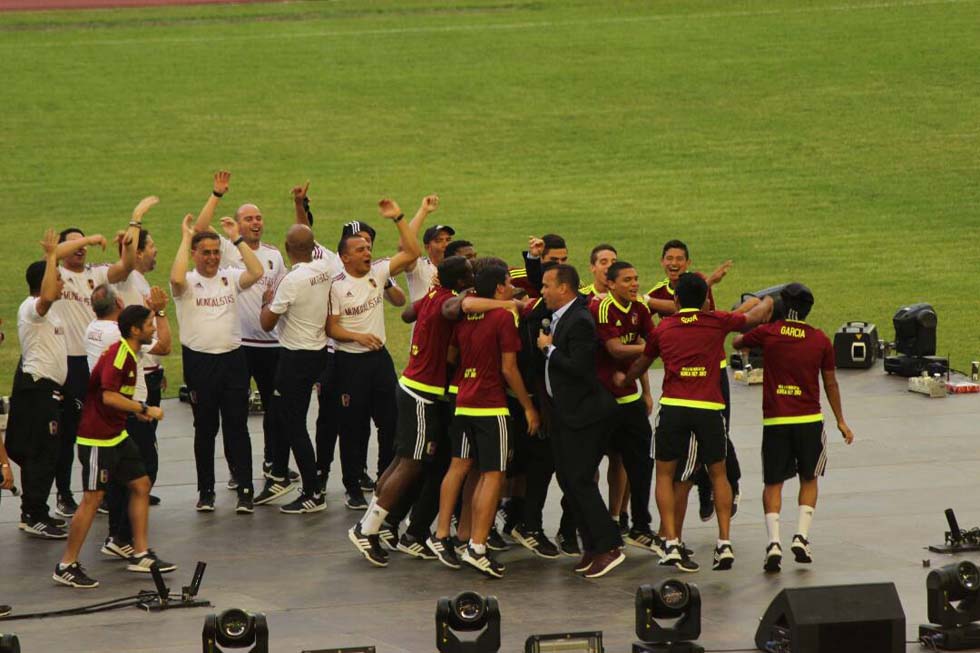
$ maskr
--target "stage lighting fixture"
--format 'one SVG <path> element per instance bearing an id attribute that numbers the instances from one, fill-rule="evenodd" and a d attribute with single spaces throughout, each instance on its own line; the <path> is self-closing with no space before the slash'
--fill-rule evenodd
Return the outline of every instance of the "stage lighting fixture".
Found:
<path id="1" fill-rule="evenodd" d="M 895 331 L 895 348 L 898 353 L 914 357 L 934 356 L 936 352 L 936 333 L 938 318 L 932 306 L 926 303 L 916 303 L 899 309 L 893 317 L 893 324 Z"/>
<path id="2" fill-rule="evenodd" d="M 231 649 L 238 649 L 253 646 L 248 653 L 268 653 L 268 628 L 265 616 L 261 613 L 252 614 L 240 609 L 233 608 L 216 615 L 212 614 L 206 618 L 202 634 L 204 653 L 223 653 L 222 646 Z"/>
<path id="3" fill-rule="evenodd" d="M 973 562 L 961 561 L 930 572 L 927 578 L 927 612 L 931 624 L 919 626 L 920 642 L 945 650 L 959 650 L 980 648 L 980 570 Z"/>
<path id="4" fill-rule="evenodd" d="M 603 653 L 602 631 L 585 632 L 533 635 L 527 638 L 525 645 L 525 653 Z"/>
<path id="5" fill-rule="evenodd" d="M 443 597 L 438 600 L 436 612 L 436 640 L 437 648 L 440 653 L 496 653 L 500 647 L 500 616 L 498 603 L 496 597 L 484 597 L 472 591 L 459 593 L 453 598 Z"/>
<path id="6" fill-rule="evenodd" d="M 11 634 L 0 634 L 0 653 L 19 653 L 21 652 L 18 636 Z"/>
<path id="7" fill-rule="evenodd" d="M 657 585 L 643 585 L 638 588 L 635 600 L 636 617 L 635 632 L 640 641 L 633 644 L 633 653 L 703 653 L 704 649 L 694 642 L 701 634 L 701 603 L 699 589 L 694 585 L 685 583 L 675 579 L 669 579 Z"/>

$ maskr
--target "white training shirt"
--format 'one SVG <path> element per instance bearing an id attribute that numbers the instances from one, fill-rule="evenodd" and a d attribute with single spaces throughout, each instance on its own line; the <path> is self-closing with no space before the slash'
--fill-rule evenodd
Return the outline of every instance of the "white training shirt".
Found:
<path id="1" fill-rule="evenodd" d="M 211 278 L 205 277 L 195 270 L 187 272 L 185 289 L 182 295 L 175 295 L 175 303 L 182 345 L 200 353 L 221 354 L 236 350 L 242 343 L 238 299 L 241 293 L 240 278 L 244 271 L 234 268 L 222 268 Z"/>
<path id="2" fill-rule="evenodd" d="M 26 373 L 32 375 L 35 379 L 46 378 L 60 385 L 64 384 L 68 372 L 66 332 L 61 321 L 50 308 L 45 316 L 38 315 L 36 304 L 39 297 L 27 297 L 19 307 L 17 324 L 22 360 L 22 370 Z M 51 308 L 59 302 L 55 301 Z"/>
<path id="3" fill-rule="evenodd" d="M 346 271 L 334 277 L 330 293 L 330 315 L 339 315 L 341 327 L 354 332 L 374 334 L 384 344 L 386 340 L 384 317 L 384 287 L 390 276 L 390 259 L 385 258 L 373 262 L 369 273 L 361 277 L 353 277 Z M 336 342 L 336 350 L 351 353 L 364 353 L 371 350 L 359 343 L 351 342 Z"/>
<path id="4" fill-rule="evenodd" d="M 86 346 L 89 371 L 93 370 L 102 354 L 107 348 L 121 339 L 121 334 L 117 321 L 96 319 L 88 327 L 86 333 Z M 147 358 L 151 357 L 146 353 L 158 342 L 154 340 L 152 344 L 142 346 L 136 356 L 137 364 L 137 373 L 133 401 L 146 401 L 148 392 L 145 380 Z"/>
<path id="5" fill-rule="evenodd" d="M 65 332 L 68 356 L 85 356 L 85 332 L 88 325 L 96 318 L 91 306 L 91 294 L 97 286 L 107 283 L 108 264 L 86 264 L 82 272 L 74 272 L 63 266 L 57 267 L 64 284 L 60 299 L 52 304 L 50 311 L 63 325 Z"/>
<path id="6" fill-rule="evenodd" d="M 314 240 L 313 261 L 324 260 L 329 266 L 333 277 L 344 272 L 344 268 L 343 263 L 340 257 L 337 253 L 326 248 L 318 242 Z"/>
<path id="7" fill-rule="evenodd" d="M 409 301 L 413 304 L 424 296 L 431 288 L 435 283 L 437 275 L 437 266 L 431 262 L 428 257 L 418 258 L 414 270 L 405 272 L 409 293 Z"/>
<path id="8" fill-rule="evenodd" d="M 287 271 L 282 255 L 276 247 L 261 242 L 259 248 L 252 251 L 262 264 L 264 275 L 254 285 L 239 294 L 239 317 L 241 325 L 241 340 L 243 345 L 253 347 L 279 347 L 278 328 L 268 333 L 261 328 L 260 319 L 263 295 L 267 288 L 275 288 L 277 283 Z M 245 265 L 239 250 L 228 238 L 220 237 L 221 259 L 220 266 L 224 268 L 229 267 L 244 270 Z"/>
<path id="9" fill-rule="evenodd" d="M 301 350 L 320 351 L 328 345 L 328 339 L 325 332 L 325 325 L 328 313 L 330 288 L 333 275 L 328 260 L 321 259 L 310 262 L 296 263 L 281 280 L 269 308 L 272 312 L 281 316 L 279 320 L 279 340 L 282 347 L 295 351 Z"/>
<path id="10" fill-rule="evenodd" d="M 112 288 L 123 301 L 125 307 L 134 305 L 145 306 L 150 293 L 150 284 L 141 272 L 133 270 L 124 281 L 112 284 Z M 145 352 L 142 361 L 143 372 L 151 372 L 158 370 L 162 365 L 162 358 Z M 90 368 L 94 367 L 90 356 L 89 360 Z M 113 343 L 109 342 L 106 346 Z"/>

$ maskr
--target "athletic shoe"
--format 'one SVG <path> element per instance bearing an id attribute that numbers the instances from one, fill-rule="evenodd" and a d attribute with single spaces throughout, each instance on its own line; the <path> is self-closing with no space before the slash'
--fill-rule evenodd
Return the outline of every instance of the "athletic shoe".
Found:
<path id="1" fill-rule="evenodd" d="M 345 506 L 351 510 L 367 510 L 368 506 L 365 498 L 360 490 L 357 490 L 353 492 L 345 492 Z"/>
<path id="2" fill-rule="evenodd" d="M 237 514 L 252 514 L 254 511 L 254 503 L 252 494 L 250 492 L 239 495 L 235 510 Z"/>
<path id="3" fill-rule="evenodd" d="M 559 532 L 556 537 L 557 545 L 562 554 L 571 557 L 577 557 L 583 555 L 576 535 L 572 535 L 568 536 Z"/>
<path id="4" fill-rule="evenodd" d="M 177 565 L 159 559 L 152 549 L 149 549 L 141 555 L 135 555 L 131 557 L 127 566 L 128 571 L 140 573 L 151 573 L 151 568 L 155 563 L 161 573 L 167 573 L 177 570 Z"/>
<path id="5" fill-rule="evenodd" d="M 487 553 L 479 554 L 475 552 L 472 546 L 467 546 L 462 556 L 463 561 L 472 566 L 482 573 L 493 578 L 503 578 L 503 570 L 500 564 L 490 557 Z"/>
<path id="6" fill-rule="evenodd" d="M 578 563 L 573 568 L 576 573 L 583 573 L 590 568 L 595 558 L 594 554 L 586 551 L 582 555 Z"/>
<path id="7" fill-rule="evenodd" d="M 272 474 L 272 463 L 268 461 L 264 461 L 262 465 L 263 477 L 268 480 L 275 480 Z M 300 481 L 300 476 L 298 472 L 289 468 L 287 471 L 287 475 L 290 481 L 295 482 Z"/>
<path id="8" fill-rule="evenodd" d="M 52 579 L 56 582 L 71 587 L 83 589 L 92 589 L 99 586 L 99 582 L 87 576 L 81 565 L 76 561 L 63 568 L 60 564 L 56 564 Z"/>
<path id="9" fill-rule="evenodd" d="M 97 509 L 97 514 L 108 515 L 109 511 L 108 503 L 106 498 L 103 498 L 99 505 Z"/>
<path id="10" fill-rule="evenodd" d="M 499 524 L 499 530 L 501 534 L 515 540 L 516 541 L 513 531 L 520 521 L 511 506 L 511 500 L 502 504 L 496 515 L 496 523 Z"/>
<path id="11" fill-rule="evenodd" d="M 715 548 L 714 553 L 712 570 L 730 570 L 734 564 L 735 558 L 734 552 L 732 546 L 729 544 L 724 544 Z"/>
<path id="12" fill-rule="evenodd" d="M 615 547 L 609 551 L 595 556 L 591 565 L 584 573 L 585 578 L 598 578 L 603 576 L 620 564 L 627 558 L 619 547 Z"/>
<path id="13" fill-rule="evenodd" d="M 44 517 L 40 520 L 51 526 L 58 528 L 66 529 L 68 524 L 67 520 L 59 518 L 51 517 L 49 514 Z"/>
<path id="14" fill-rule="evenodd" d="M 12 607 L 8 605 L 0 605 L 0 617 L 4 617 L 8 615 L 12 612 Z"/>
<path id="15" fill-rule="evenodd" d="M 291 492 L 296 487 L 288 481 L 274 480 L 267 480 L 263 489 L 253 500 L 254 505 L 265 505 Z"/>
<path id="16" fill-rule="evenodd" d="M 698 486 L 699 502 L 699 515 L 702 522 L 710 521 L 715 511 L 712 493 L 710 489 L 704 489 L 700 486 Z"/>
<path id="17" fill-rule="evenodd" d="M 630 530 L 629 521 L 629 515 L 625 512 L 621 512 L 619 516 L 618 523 L 619 528 L 622 536 L 626 536 Z"/>
<path id="18" fill-rule="evenodd" d="M 648 529 L 640 529 L 635 527 L 629 531 L 625 537 L 625 541 L 629 544 L 649 551 L 654 543 L 655 534 Z"/>
<path id="19" fill-rule="evenodd" d="M 196 510 L 199 512 L 214 512 L 215 508 L 215 496 L 214 492 L 201 492 L 199 495 L 199 500 L 196 505 Z"/>
<path id="20" fill-rule="evenodd" d="M 45 539 L 67 539 L 67 533 L 65 529 L 55 526 L 44 519 L 34 520 L 33 519 L 26 521 L 20 521 L 19 528 L 29 535 Z"/>
<path id="21" fill-rule="evenodd" d="M 226 485 L 226 489 L 230 491 L 237 491 L 239 487 L 238 481 L 232 477 L 227 481 Z"/>
<path id="22" fill-rule="evenodd" d="M 734 519 L 738 511 L 740 500 L 740 493 L 736 490 L 733 494 L 733 501 L 731 513 L 731 519 Z"/>
<path id="23" fill-rule="evenodd" d="M 56 502 L 55 514 L 69 519 L 73 517 L 78 508 L 78 505 L 71 494 L 63 495 L 58 494 Z"/>
<path id="24" fill-rule="evenodd" d="M 406 532 L 399 538 L 396 549 L 414 558 L 428 560 L 439 558 L 429 545 L 428 540 L 420 540 Z"/>
<path id="25" fill-rule="evenodd" d="M 791 548 L 797 563 L 806 564 L 812 563 L 812 554 L 810 549 L 808 540 L 801 534 L 798 533 L 794 535 Z"/>
<path id="26" fill-rule="evenodd" d="M 149 496 L 149 505 L 152 506 L 157 506 L 161 504 L 161 498 L 155 495 L 151 494 Z"/>
<path id="27" fill-rule="evenodd" d="M 659 561 L 659 566 L 672 567 L 679 571 L 690 573 L 698 572 L 701 566 L 689 556 L 684 553 L 679 545 L 665 545 L 665 549 L 663 557 Z"/>
<path id="28" fill-rule="evenodd" d="M 655 532 L 652 536 L 652 541 L 649 548 L 653 553 L 659 557 L 663 557 L 666 546 L 666 540 L 657 534 Z"/>
<path id="29" fill-rule="evenodd" d="M 459 569 L 461 566 L 453 545 L 452 539 L 448 537 L 446 538 L 438 539 L 434 536 L 430 536 L 426 541 L 427 547 L 436 557 L 442 564 L 452 569 Z"/>
<path id="30" fill-rule="evenodd" d="M 380 539 L 377 534 L 369 535 L 363 535 L 361 528 L 361 524 L 358 523 L 348 530 L 348 538 L 362 555 L 373 565 L 379 567 L 386 567 L 389 563 L 381 548 Z"/>
<path id="31" fill-rule="evenodd" d="M 301 493 L 299 497 L 292 502 L 280 507 L 280 512 L 288 514 L 299 514 L 319 512 L 326 509 L 326 503 L 324 495 L 320 494 L 312 496 Z"/>
<path id="32" fill-rule="evenodd" d="M 369 476 L 365 469 L 358 480 L 359 486 L 362 492 L 373 492 L 376 486 L 376 482 Z"/>
<path id="33" fill-rule="evenodd" d="M 782 552 L 780 542 L 770 542 L 766 548 L 764 564 L 764 570 L 767 572 L 778 572 L 781 570 Z"/>
<path id="34" fill-rule="evenodd" d="M 519 525 L 512 530 L 512 535 L 516 541 L 536 555 L 548 559 L 555 559 L 559 557 L 560 553 L 556 545 L 550 541 L 544 533 L 540 530 L 534 531 L 526 529 L 523 525 Z"/>
<path id="35" fill-rule="evenodd" d="M 398 545 L 399 539 L 397 527 L 384 522 L 378 532 L 378 535 L 382 546 L 389 551 L 395 551 Z"/>
<path id="36" fill-rule="evenodd" d="M 488 549 L 495 551 L 504 551 L 509 550 L 510 546 L 503 538 L 498 531 L 496 527 L 493 527 L 489 532 L 486 544 Z"/>
<path id="37" fill-rule="evenodd" d="M 688 557 L 693 557 L 694 553 L 693 549 L 687 547 L 685 541 L 680 541 L 679 545 L 681 550 L 682 554 Z"/>
<path id="38" fill-rule="evenodd" d="M 468 545 L 468 541 L 461 540 L 460 538 L 454 535 L 450 539 L 454 550 L 457 554 L 457 556 L 461 556 L 465 550 Z"/>
<path id="39" fill-rule="evenodd" d="M 119 559 L 128 560 L 135 555 L 135 551 L 131 545 L 124 542 L 118 541 L 113 537 L 109 536 L 105 540 L 100 552 L 107 556 L 114 557 Z"/>

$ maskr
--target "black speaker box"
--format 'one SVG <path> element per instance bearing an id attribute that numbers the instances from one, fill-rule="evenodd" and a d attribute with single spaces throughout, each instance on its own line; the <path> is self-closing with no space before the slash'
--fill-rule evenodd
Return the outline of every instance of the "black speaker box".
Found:
<path id="1" fill-rule="evenodd" d="M 851 321 L 841 326 L 834 335 L 835 360 L 837 368 L 847 368 L 868 369 L 872 367 L 876 359 L 879 347 L 879 340 L 877 328 L 874 324 L 863 322 Z"/>
<path id="2" fill-rule="evenodd" d="M 904 653 L 906 618 L 894 583 L 880 583 L 783 589 L 773 600 L 763 616 L 755 638 L 756 646 L 762 651 L 789 650 L 795 653 Z"/>

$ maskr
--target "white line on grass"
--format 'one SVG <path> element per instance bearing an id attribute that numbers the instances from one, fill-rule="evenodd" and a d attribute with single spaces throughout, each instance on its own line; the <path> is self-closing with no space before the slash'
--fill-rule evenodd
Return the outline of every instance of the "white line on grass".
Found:
<path id="1" fill-rule="evenodd" d="M 59 47 L 163 44 L 182 43 L 210 43 L 222 41 L 245 41 L 325 37 L 323 38 L 354 36 L 505 30 L 519 30 L 568 26 L 625 24 L 647 22 L 697 20 L 823 13 L 976 3 L 980 0 L 901 0 L 893 2 L 883 2 L 761 10 L 750 10 L 726 12 L 707 12 L 688 14 L 664 14 L 550 21 L 531 21 L 510 23 L 462 24 L 439 26 L 433 25 L 354 30 L 340 30 L 301 32 L 283 32 L 260 34 L 217 35 L 211 34 L 197 36 L 115 39 L 101 39 L 68 41 L 59 39 L 52 42 L 0 43 L 0 49 L 54 48 Z"/>

